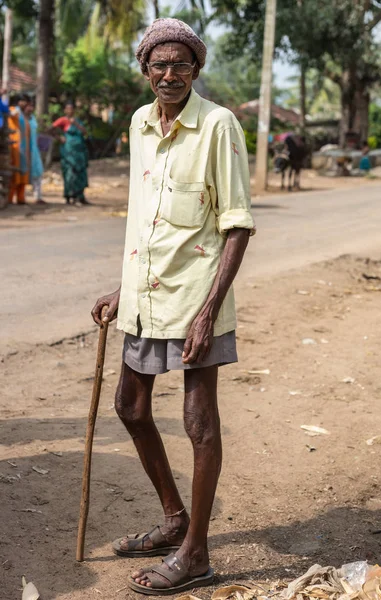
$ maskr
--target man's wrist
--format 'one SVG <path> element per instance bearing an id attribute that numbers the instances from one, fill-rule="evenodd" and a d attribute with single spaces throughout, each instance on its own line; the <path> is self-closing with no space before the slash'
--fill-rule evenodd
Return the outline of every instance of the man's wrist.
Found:
<path id="1" fill-rule="evenodd" d="M 209 320 L 214 324 L 217 319 L 219 311 L 219 307 L 216 302 L 212 301 L 207 301 L 202 310 L 201 311 L 200 316 L 201 316 Z"/>

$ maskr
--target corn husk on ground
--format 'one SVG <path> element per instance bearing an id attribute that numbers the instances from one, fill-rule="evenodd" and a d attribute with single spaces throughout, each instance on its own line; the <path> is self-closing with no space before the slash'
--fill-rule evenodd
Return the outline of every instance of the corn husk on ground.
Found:
<path id="1" fill-rule="evenodd" d="M 248 587 L 240 585 L 232 585 L 220 588 L 213 593 L 210 600 L 269 600 L 273 598 L 277 600 L 381 600 L 381 568 L 377 565 L 368 569 L 364 583 L 356 586 L 351 584 L 343 575 L 341 570 L 331 566 L 325 567 L 314 565 L 303 575 L 287 585 L 278 581 L 271 584 L 255 585 Z M 201 600 L 198 596 L 191 595 L 182 595 L 175 600 Z"/>

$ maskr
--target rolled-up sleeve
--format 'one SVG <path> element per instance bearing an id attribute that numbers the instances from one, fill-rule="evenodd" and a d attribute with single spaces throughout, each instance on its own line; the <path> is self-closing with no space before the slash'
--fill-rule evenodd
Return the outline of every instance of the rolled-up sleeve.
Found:
<path id="1" fill-rule="evenodd" d="M 225 236 L 230 229 L 237 228 L 249 229 L 252 236 L 256 230 L 251 212 L 250 179 L 247 150 L 244 135 L 239 123 L 232 121 L 232 126 L 226 127 L 221 131 L 217 132 L 216 146 L 213 158 L 214 184 L 216 196 L 216 204 L 215 209 L 217 216 L 217 227 L 221 235 Z"/>

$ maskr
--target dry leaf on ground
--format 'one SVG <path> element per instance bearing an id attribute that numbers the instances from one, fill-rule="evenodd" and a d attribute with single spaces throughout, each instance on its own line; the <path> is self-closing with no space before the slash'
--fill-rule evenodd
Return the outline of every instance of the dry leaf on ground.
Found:
<path id="1" fill-rule="evenodd" d="M 211 600 L 250 600 L 256 597 L 255 591 L 248 588 L 244 586 L 236 585 L 232 585 L 230 586 L 224 587 L 217 590 L 213 593 Z"/>
<path id="2" fill-rule="evenodd" d="M 302 425 L 301 428 L 302 429 L 307 432 L 311 434 L 320 435 L 329 435 L 330 433 L 329 431 L 323 428 L 317 426 L 311 425 Z"/>
<path id="3" fill-rule="evenodd" d="M 49 472 L 49 470 L 44 469 L 34 466 L 32 466 L 32 470 L 33 470 L 38 473 L 42 475 L 47 475 Z"/>
<path id="4" fill-rule="evenodd" d="M 366 444 L 369 446 L 371 446 L 375 444 L 380 444 L 381 442 L 381 435 L 376 435 L 366 441 Z"/>
<path id="5" fill-rule="evenodd" d="M 184 596 L 177 597 L 176 600 L 201 600 L 201 599 L 195 596 L 191 595 L 182 595 Z"/>
<path id="6" fill-rule="evenodd" d="M 38 591 L 36 587 L 32 582 L 26 583 L 25 577 L 22 578 L 23 591 L 22 596 L 22 600 L 39 600 L 40 596 Z"/>

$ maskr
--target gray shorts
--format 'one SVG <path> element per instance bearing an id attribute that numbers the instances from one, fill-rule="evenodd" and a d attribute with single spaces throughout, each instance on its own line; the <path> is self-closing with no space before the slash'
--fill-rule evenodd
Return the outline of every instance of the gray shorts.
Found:
<path id="1" fill-rule="evenodd" d="M 207 367 L 215 365 L 221 366 L 232 363 L 237 362 L 236 340 L 235 331 L 232 331 L 220 336 L 214 337 L 213 344 L 210 352 L 206 359 L 201 363 L 185 364 L 182 361 L 182 355 L 185 339 L 160 339 L 142 338 L 126 333 L 125 335 L 123 353 L 123 359 L 126 364 L 134 370 L 143 374 L 162 374 L 171 370 L 183 370 Z"/>

